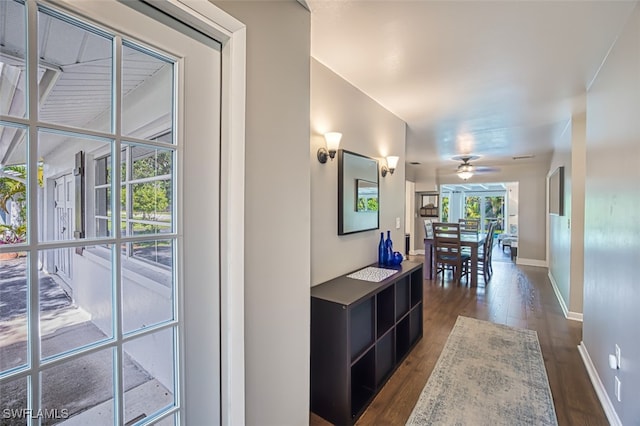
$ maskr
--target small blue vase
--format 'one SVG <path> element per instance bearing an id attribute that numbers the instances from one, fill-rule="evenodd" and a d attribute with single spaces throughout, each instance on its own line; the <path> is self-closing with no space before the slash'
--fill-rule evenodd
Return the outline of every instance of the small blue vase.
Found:
<path id="1" fill-rule="evenodd" d="M 387 262 L 386 257 L 386 250 L 384 238 L 384 234 L 385 233 L 381 232 L 380 243 L 379 241 L 378 252 L 378 263 L 380 266 L 384 266 Z"/>
<path id="2" fill-rule="evenodd" d="M 393 244 L 390 235 L 390 230 L 388 230 L 387 233 L 387 238 L 385 242 L 385 265 L 390 266 L 393 264 Z"/>

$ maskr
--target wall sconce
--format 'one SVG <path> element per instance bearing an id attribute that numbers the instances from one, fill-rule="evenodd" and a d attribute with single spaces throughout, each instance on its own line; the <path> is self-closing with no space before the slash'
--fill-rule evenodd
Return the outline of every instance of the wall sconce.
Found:
<path id="1" fill-rule="evenodd" d="M 333 160 L 338 149 L 342 136 L 342 134 L 338 132 L 330 132 L 323 134 L 326 141 L 326 147 L 320 147 L 317 152 L 317 157 L 319 162 L 323 164 L 327 162 L 327 157 Z"/>
<path id="2" fill-rule="evenodd" d="M 395 169 L 397 166 L 399 160 L 399 156 L 389 156 L 387 157 L 386 158 L 387 164 L 386 166 L 382 165 L 381 173 L 382 177 L 386 177 L 387 173 L 392 174 L 394 173 Z"/>

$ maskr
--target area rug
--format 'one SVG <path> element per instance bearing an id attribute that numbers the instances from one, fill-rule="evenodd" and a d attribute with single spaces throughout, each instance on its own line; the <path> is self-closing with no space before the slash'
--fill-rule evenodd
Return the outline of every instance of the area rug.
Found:
<path id="1" fill-rule="evenodd" d="M 557 425 L 555 410 L 541 351 L 536 332 L 459 316 L 429 379 L 422 392 L 406 424 L 414 425 Z"/>

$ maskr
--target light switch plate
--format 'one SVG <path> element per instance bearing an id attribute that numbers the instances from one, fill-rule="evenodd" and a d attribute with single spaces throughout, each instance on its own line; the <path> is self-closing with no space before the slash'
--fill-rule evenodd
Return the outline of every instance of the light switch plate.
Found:
<path id="1" fill-rule="evenodd" d="M 615 376 L 615 387 L 614 392 L 618 402 L 621 402 L 621 383 L 617 376 Z"/>
<path id="2" fill-rule="evenodd" d="M 398 217 L 396 217 L 396 229 L 400 229 L 400 218 Z"/>

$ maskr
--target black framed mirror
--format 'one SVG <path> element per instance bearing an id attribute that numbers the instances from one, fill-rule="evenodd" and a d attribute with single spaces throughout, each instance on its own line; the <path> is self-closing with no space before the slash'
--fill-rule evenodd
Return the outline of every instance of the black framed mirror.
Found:
<path id="1" fill-rule="evenodd" d="M 341 149 L 338 152 L 338 235 L 342 235 L 370 230 L 379 229 L 379 210 L 380 206 L 379 189 L 379 177 L 378 163 L 376 159 Z"/>
<path id="2" fill-rule="evenodd" d="M 564 216 L 564 166 L 560 166 L 549 176 L 549 187 L 548 192 L 549 202 L 549 214 L 551 215 Z"/>

